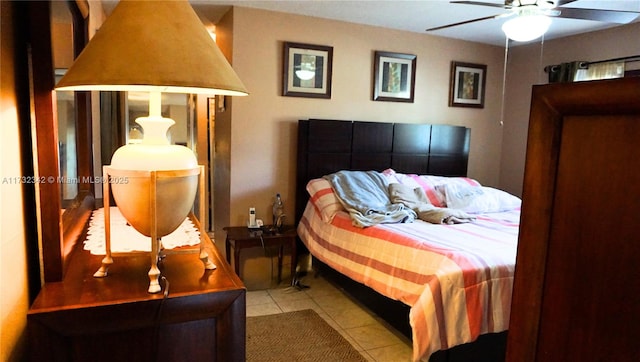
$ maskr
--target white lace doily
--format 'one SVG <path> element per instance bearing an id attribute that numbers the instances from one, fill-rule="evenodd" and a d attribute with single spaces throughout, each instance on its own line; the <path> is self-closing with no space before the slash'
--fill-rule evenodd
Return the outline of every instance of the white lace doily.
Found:
<path id="1" fill-rule="evenodd" d="M 151 252 L 151 239 L 143 235 L 129 225 L 117 207 L 110 207 L 111 243 L 111 249 L 112 253 L 130 252 L 134 251 Z M 104 209 L 101 208 L 93 211 L 90 221 L 86 239 L 84 243 L 84 249 L 89 251 L 95 255 L 106 255 L 105 240 Z M 172 249 L 177 247 L 198 245 L 200 242 L 200 234 L 198 230 L 190 219 L 186 218 L 184 222 L 172 233 L 161 238 L 161 244 L 163 249 Z"/>

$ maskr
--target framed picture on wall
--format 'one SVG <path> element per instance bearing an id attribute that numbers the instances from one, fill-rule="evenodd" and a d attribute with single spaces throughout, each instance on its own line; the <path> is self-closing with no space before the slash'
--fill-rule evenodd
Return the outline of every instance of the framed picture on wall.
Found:
<path id="1" fill-rule="evenodd" d="M 484 108 L 484 101 L 487 65 L 467 63 L 454 61 L 451 64 L 450 84 L 449 107 L 465 107 Z"/>
<path id="2" fill-rule="evenodd" d="M 333 54 L 333 47 L 289 42 L 284 42 L 283 49 L 283 88 L 282 95 L 296 97 L 321 98 L 331 99 L 332 60 Z"/>
<path id="3" fill-rule="evenodd" d="M 373 101 L 413 102 L 414 100 L 416 65 L 417 57 L 416 55 L 379 51 L 375 51 L 374 56 L 374 70 Z"/>

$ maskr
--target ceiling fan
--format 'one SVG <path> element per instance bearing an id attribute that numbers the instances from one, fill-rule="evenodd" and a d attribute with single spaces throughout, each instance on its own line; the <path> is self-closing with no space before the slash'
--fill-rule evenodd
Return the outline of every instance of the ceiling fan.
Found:
<path id="1" fill-rule="evenodd" d="M 543 35 L 549 27 L 552 17 L 587 20 L 624 24 L 631 22 L 640 14 L 640 12 L 566 7 L 564 6 L 577 0 L 505 0 L 503 4 L 478 1 L 449 1 L 453 4 L 463 4 L 504 8 L 505 12 L 495 15 L 478 18 L 426 29 L 426 31 L 433 31 L 462 25 L 492 19 L 513 17 L 503 25 L 503 30 L 508 38 L 518 41 L 527 41 L 535 39 Z"/>

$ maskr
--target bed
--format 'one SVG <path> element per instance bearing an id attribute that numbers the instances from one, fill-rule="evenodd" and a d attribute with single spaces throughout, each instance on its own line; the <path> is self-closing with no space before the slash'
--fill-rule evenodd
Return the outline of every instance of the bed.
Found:
<path id="1" fill-rule="evenodd" d="M 437 361 L 504 360 L 504 349 L 509 317 L 519 218 L 519 199 L 495 189 L 488 188 L 466 177 L 470 136 L 470 129 L 458 126 L 325 120 L 300 120 L 298 130 L 298 156 L 296 210 L 299 238 L 312 255 L 314 265 L 343 286 L 346 291 L 362 301 L 379 315 L 412 339 L 414 360 Z M 474 222 L 457 224 L 435 224 L 418 220 L 408 223 L 381 224 L 364 228 L 355 226 L 353 220 L 338 200 L 330 182 L 322 177 L 343 170 L 356 171 L 378 170 L 387 182 L 422 188 L 434 205 L 445 206 L 448 184 L 467 189 L 484 190 L 500 200 L 498 209 L 475 204 L 465 210 L 472 211 Z"/>

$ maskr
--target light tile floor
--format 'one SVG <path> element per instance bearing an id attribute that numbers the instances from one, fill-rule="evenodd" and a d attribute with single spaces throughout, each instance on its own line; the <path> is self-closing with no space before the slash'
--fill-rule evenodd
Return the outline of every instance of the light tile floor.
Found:
<path id="1" fill-rule="evenodd" d="M 285 286 L 279 288 L 247 292 L 247 316 L 255 316 L 273 314 L 306 309 L 313 309 L 335 329 L 343 335 L 362 355 L 370 361 L 383 362 L 396 362 L 411 361 L 412 352 L 411 341 L 387 324 L 374 314 L 320 276 L 306 276 L 301 283 L 311 288 L 301 290 Z"/>

